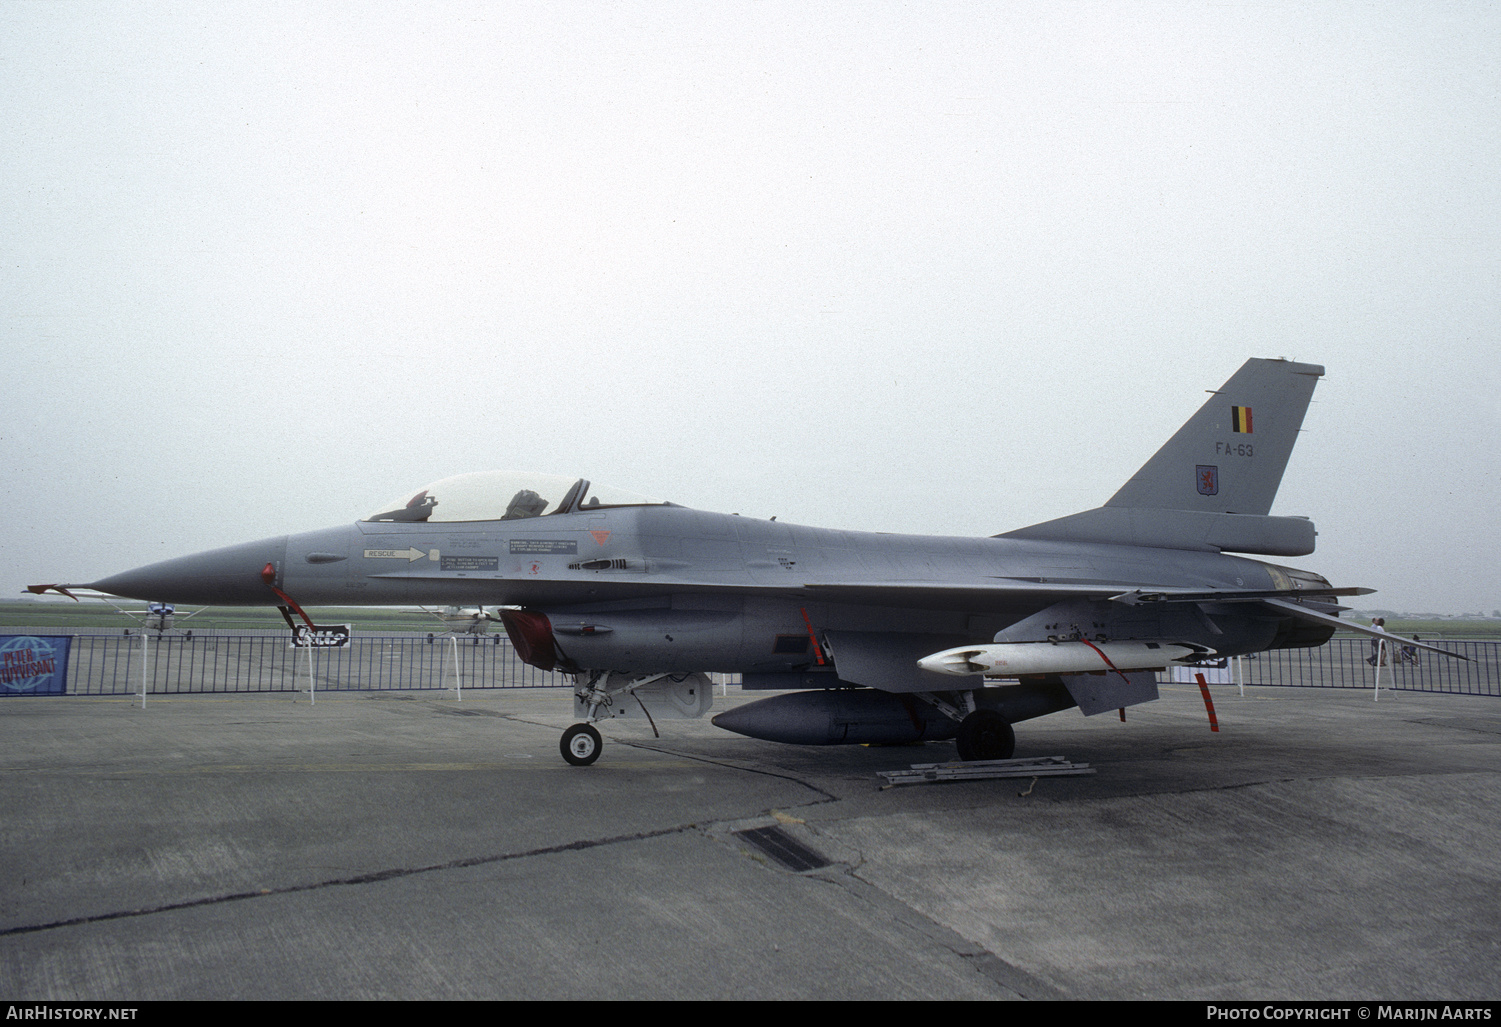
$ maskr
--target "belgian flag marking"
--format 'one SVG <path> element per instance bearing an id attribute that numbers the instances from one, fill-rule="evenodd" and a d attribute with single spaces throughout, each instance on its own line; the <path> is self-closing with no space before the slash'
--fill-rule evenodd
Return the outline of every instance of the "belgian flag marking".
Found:
<path id="1" fill-rule="evenodd" d="M 1233 433 L 1252 433 L 1252 408 L 1245 406 L 1232 406 L 1232 417 Z"/>

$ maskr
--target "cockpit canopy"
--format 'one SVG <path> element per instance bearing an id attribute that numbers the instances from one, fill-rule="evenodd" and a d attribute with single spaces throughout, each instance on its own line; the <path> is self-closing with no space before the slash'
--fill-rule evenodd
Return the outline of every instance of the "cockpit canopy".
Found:
<path id="1" fill-rule="evenodd" d="M 446 522 L 511 520 L 621 506 L 666 505 L 664 501 L 571 477 L 515 472 L 493 471 L 460 475 L 442 479 L 408 497 L 403 494 L 363 520 L 370 522 Z"/>

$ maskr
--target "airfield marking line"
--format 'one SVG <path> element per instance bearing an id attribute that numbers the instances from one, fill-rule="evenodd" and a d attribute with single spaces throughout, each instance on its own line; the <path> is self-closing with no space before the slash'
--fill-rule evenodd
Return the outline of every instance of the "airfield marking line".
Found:
<path id="1" fill-rule="evenodd" d="M 468 858 L 413 868 L 397 868 L 305 884 L 212 896 L 143 909 L 118 911 L 51 922 L 0 929 L 0 937 L 34 933 L 54 929 L 143 916 L 239 901 L 314 891 L 332 887 L 372 884 L 430 873 L 488 865 L 525 858 L 579 851 L 621 843 L 645 840 L 702 830 L 697 823 L 593 840 L 582 840 L 513 853 Z"/>
<path id="2" fill-rule="evenodd" d="M 205 764 L 173 768 L 62 767 L 46 766 L 0 767 L 0 773 L 69 778 L 85 777 L 130 778 L 181 776 L 199 776 L 213 774 L 380 774 L 498 772 L 515 773 L 564 772 L 564 767 L 551 761 L 522 762 L 539 758 L 534 754 L 519 754 L 503 762 L 413 763 L 367 764 L 334 763 L 324 764 L 300 762 L 281 765 L 233 764 Z M 629 769 L 666 769 L 683 766 L 681 761 L 646 761 L 631 763 Z"/>

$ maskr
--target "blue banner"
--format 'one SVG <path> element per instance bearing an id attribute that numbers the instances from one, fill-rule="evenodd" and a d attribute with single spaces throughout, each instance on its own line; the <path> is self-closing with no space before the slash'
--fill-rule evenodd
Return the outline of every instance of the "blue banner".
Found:
<path id="1" fill-rule="evenodd" d="M 0 635 L 0 695 L 63 695 L 66 690 L 67 667 L 71 636 L 40 636 Z"/>

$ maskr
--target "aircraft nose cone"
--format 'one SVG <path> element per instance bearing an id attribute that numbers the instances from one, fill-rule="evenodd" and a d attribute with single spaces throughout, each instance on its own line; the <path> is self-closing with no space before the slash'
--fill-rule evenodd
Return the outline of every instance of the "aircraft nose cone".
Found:
<path id="1" fill-rule="evenodd" d="M 153 601 L 215 605 L 275 605 L 279 600 L 262 578 L 261 573 L 268 562 L 280 569 L 285 558 L 288 536 L 279 536 L 151 564 L 94 582 L 89 587 L 118 596 Z"/>

